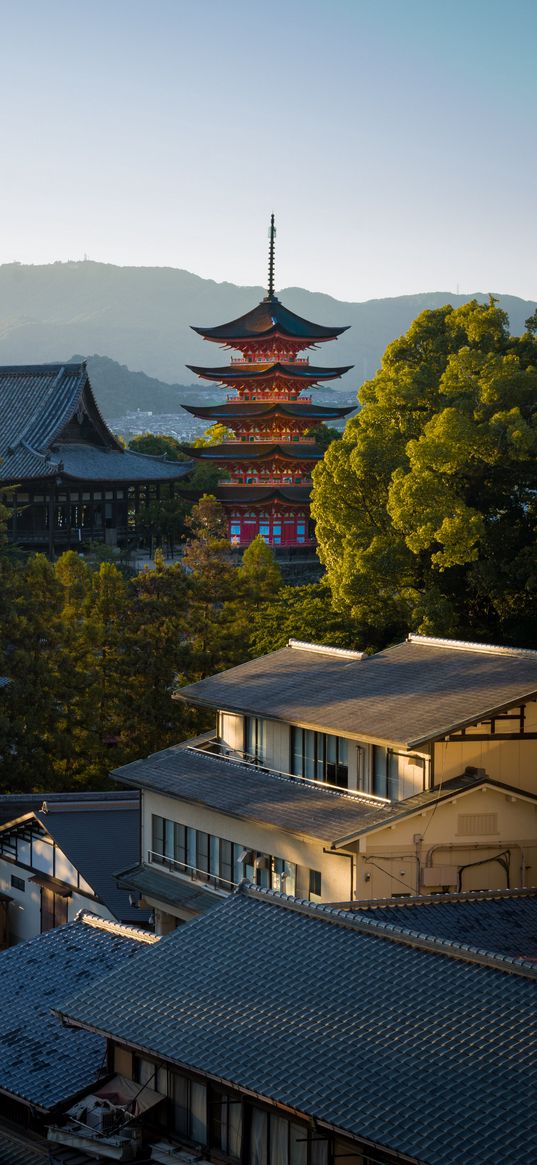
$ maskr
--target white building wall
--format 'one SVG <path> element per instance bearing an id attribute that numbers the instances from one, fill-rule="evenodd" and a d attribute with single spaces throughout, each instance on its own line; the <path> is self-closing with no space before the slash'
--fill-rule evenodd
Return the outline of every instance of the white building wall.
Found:
<path id="1" fill-rule="evenodd" d="M 143 843 L 142 860 L 147 863 L 151 847 L 153 814 L 237 843 L 247 848 L 295 863 L 302 872 L 302 878 L 297 871 L 297 894 L 307 897 L 308 892 L 303 871 L 312 869 L 320 871 L 322 876 L 322 899 L 326 901 L 349 898 L 351 882 L 351 858 L 323 852 L 323 842 L 296 837 L 281 830 L 260 824 L 254 821 L 242 821 L 199 805 L 192 805 L 164 795 L 145 791 L 142 800 Z M 252 801 L 255 797 L 255 774 L 253 774 L 252 786 Z"/>
<path id="2" fill-rule="evenodd" d="M 34 872 L 16 864 L 0 858 L 0 890 L 11 897 L 8 914 L 10 939 L 11 943 L 24 941 L 41 933 L 41 889 L 39 884 L 31 881 Z M 73 921 L 80 909 L 90 910 L 103 919 L 114 921 L 114 917 L 107 907 L 96 901 L 94 897 L 83 894 L 73 887 L 72 897 L 68 899 L 68 922 Z M 65 855 L 57 848 L 56 861 L 62 858 L 62 868 L 72 867 Z M 11 885 L 12 874 L 24 881 L 25 889 L 21 890 Z M 57 875 L 69 883 L 76 880 L 76 869 L 73 878 Z"/>

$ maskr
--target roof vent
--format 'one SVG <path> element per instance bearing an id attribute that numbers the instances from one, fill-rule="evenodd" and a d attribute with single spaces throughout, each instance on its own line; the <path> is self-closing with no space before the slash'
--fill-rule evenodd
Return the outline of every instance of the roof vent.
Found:
<path id="1" fill-rule="evenodd" d="M 297 640 L 290 638 L 288 642 L 288 647 L 295 649 L 327 655 L 342 659 L 362 660 L 365 656 L 365 653 L 326 645 L 315 644 Z"/>

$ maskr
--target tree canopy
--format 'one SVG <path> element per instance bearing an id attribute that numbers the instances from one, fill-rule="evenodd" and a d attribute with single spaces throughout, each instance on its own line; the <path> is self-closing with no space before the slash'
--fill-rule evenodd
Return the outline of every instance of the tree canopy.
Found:
<path id="1" fill-rule="evenodd" d="M 388 346 L 377 375 L 361 387 L 361 412 L 348 422 L 342 440 L 334 442 L 315 471 L 312 512 L 316 520 L 319 551 L 336 606 L 359 621 L 375 625 L 386 641 L 409 629 L 423 633 L 479 638 L 537 646 L 536 600 L 537 596 L 537 341 L 532 317 L 523 337 L 510 337 L 507 317 L 492 298 L 486 305 L 472 301 L 455 310 L 450 306 L 421 313 L 406 334 Z"/>

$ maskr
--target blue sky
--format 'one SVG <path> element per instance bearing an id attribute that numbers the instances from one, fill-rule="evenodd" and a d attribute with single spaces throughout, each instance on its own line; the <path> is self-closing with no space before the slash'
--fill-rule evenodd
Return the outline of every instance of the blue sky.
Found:
<path id="1" fill-rule="evenodd" d="M 278 219 L 276 286 L 299 285 L 353 301 L 429 290 L 500 291 L 537 299 L 536 180 L 536 67 L 537 3 L 522 0 L 255 0 L 21 0 L 0 0 L 2 37 L 0 83 L 1 217 L 0 260 L 39 263 L 83 257 L 120 264 L 181 267 L 220 281 L 249 284 L 265 282 L 268 218 L 273 209 Z"/>

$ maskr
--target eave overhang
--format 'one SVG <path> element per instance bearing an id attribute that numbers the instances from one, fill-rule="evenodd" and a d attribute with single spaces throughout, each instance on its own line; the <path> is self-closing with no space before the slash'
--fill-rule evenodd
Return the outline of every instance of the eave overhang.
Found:
<path id="1" fill-rule="evenodd" d="M 353 365 L 330 368 L 318 367 L 291 363 L 285 364 L 278 362 L 262 368 L 237 367 L 229 366 L 211 368 L 199 366 L 186 365 L 190 370 L 201 378 L 215 382 L 229 383 L 280 379 L 287 380 L 301 380 L 312 383 L 339 378 L 352 369 Z"/>

